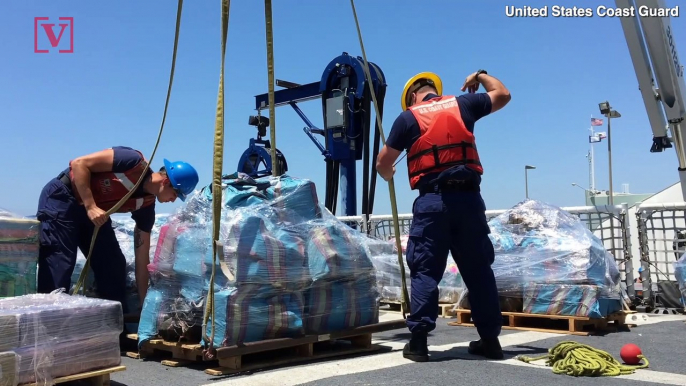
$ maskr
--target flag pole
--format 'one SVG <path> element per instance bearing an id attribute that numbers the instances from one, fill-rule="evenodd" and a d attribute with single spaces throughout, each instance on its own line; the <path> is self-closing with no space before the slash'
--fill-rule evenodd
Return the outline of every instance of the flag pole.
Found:
<path id="1" fill-rule="evenodd" d="M 594 163 L 594 148 L 592 140 L 594 136 L 594 131 L 592 121 L 593 117 L 591 113 L 590 135 L 589 146 L 590 144 L 589 163 L 589 174 L 590 184 L 589 189 L 591 192 L 595 192 L 595 186 Z"/>

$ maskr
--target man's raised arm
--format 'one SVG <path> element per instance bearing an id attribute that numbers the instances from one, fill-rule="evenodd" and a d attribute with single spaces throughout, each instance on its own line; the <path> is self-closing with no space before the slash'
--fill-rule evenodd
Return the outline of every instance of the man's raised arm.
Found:
<path id="1" fill-rule="evenodd" d="M 499 80 L 492 76 L 482 72 L 475 72 L 467 77 L 461 89 L 463 91 L 469 89 L 470 92 L 474 92 L 478 89 L 479 83 L 483 85 L 491 100 L 492 108 L 491 113 L 495 112 L 503 108 L 512 99 L 509 90 Z"/>

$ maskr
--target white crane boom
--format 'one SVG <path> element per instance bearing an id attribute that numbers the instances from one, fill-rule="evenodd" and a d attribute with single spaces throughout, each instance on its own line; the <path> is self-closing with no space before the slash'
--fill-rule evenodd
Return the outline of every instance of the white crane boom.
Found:
<path id="1" fill-rule="evenodd" d="M 669 16 L 651 16 L 647 10 L 668 9 L 664 0 L 615 0 L 617 8 L 631 9 L 633 17 L 624 17 L 620 18 L 626 40 L 653 133 L 653 142 L 650 152 L 660 152 L 667 148 L 675 147 L 679 166 L 678 168 L 684 201 L 686 201 L 686 139 L 682 132 L 686 115 L 686 84 L 684 80 L 684 67 L 681 63 L 677 53 L 674 32 L 671 25 Z M 668 128 L 672 136 L 668 138 Z"/>

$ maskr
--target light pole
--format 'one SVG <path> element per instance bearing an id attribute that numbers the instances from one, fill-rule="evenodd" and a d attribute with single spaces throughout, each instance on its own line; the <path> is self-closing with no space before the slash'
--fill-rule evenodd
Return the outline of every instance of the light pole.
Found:
<path id="1" fill-rule="evenodd" d="M 585 203 L 586 205 L 590 205 L 592 204 L 591 197 L 595 195 L 595 190 L 587 189 L 576 183 L 572 183 L 571 185 L 579 188 L 583 190 L 585 194 Z"/>
<path id="2" fill-rule="evenodd" d="M 529 198 L 528 187 L 528 170 L 535 169 L 537 168 L 534 166 L 529 165 L 525 165 L 525 184 L 526 196 L 527 200 Z"/>
<path id="3" fill-rule="evenodd" d="M 611 145 L 611 118 L 620 118 L 622 114 L 612 109 L 608 101 L 600 102 L 599 105 L 600 113 L 604 115 L 607 119 L 608 123 L 607 139 L 608 147 L 608 157 L 609 179 L 609 204 L 614 205 L 613 201 L 613 197 L 612 168 Z"/>

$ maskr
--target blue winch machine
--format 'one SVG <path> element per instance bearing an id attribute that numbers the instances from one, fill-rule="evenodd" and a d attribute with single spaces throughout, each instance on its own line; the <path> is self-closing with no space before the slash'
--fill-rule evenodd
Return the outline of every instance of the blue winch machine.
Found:
<path id="1" fill-rule="evenodd" d="M 374 147 L 370 146 L 373 104 L 370 87 L 365 77 L 363 58 L 350 56 L 345 52 L 330 62 L 324 71 L 320 81 L 302 85 L 276 79 L 276 85 L 284 88 L 274 93 L 275 107 L 289 104 L 306 124 L 303 130 L 323 155 L 326 163 L 326 184 L 325 205 L 329 211 L 336 215 L 337 193 L 340 187 L 342 211 L 345 216 L 357 216 L 357 161 L 363 160 L 363 181 L 362 214 L 366 216 L 372 215 L 376 181 L 376 161 L 380 145 L 379 123 L 374 123 Z M 258 127 L 257 138 L 251 138 L 248 147 L 239 159 L 238 170 L 256 178 L 272 174 L 273 161 L 271 157 L 269 139 L 264 139 L 270 118 L 262 116 L 261 111 L 269 108 L 269 97 L 266 93 L 255 96 L 257 116 L 250 116 L 249 125 Z M 386 88 L 384 74 L 378 66 L 370 62 L 369 66 L 380 117 L 383 118 L 383 104 Z M 296 103 L 321 98 L 323 114 L 323 129 L 317 128 L 300 109 Z M 277 169 L 281 175 L 288 170 L 285 156 L 277 149 Z M 314 135 L 324 136 L 325 146 Z"/>

